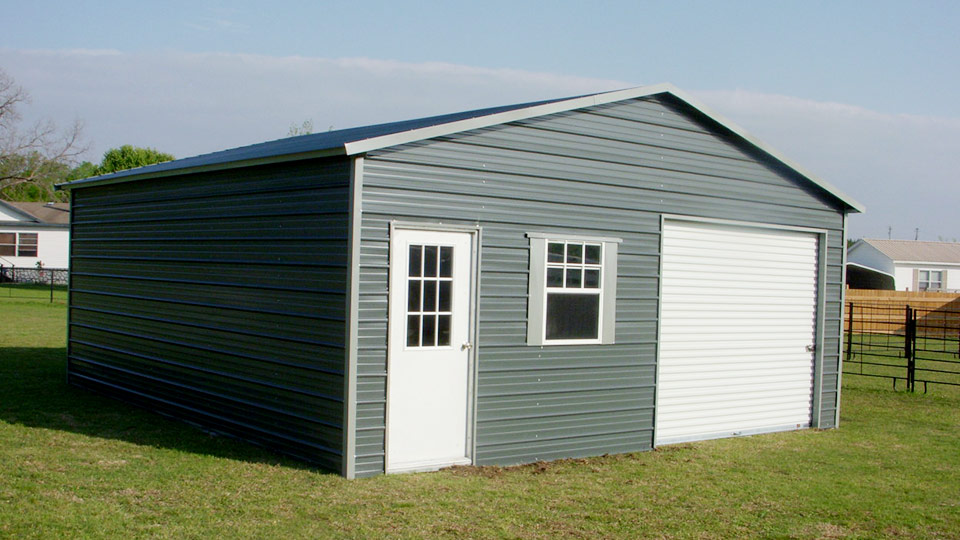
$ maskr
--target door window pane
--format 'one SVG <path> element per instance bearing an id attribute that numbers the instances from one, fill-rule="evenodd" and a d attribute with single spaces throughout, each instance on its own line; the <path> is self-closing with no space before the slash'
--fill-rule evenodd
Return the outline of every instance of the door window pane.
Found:
<path id="1" fill-rule="evenodd" d="M 424 280 L 423 285 L 423 307 L 422 311 L 427 312 L 436 312 L 437 288 L 437 281 L 431 280 Z"/>
<path id="2" fill-rule="evenodd" d="M 583 262 L 583 244 L 567 244 L 567 253 L 566 262 L 568 263 L 579 264 Z"/>
<path id="3" fill-rule="evenodd" d="M 431 314 L 429 315 L 424 315 L 422 323 L 422 340 L 421 342 L 422 346 L 434 346 L 436 342 L 436 316 Z"/>
<path id="4" fill-rule="evenodd" d="M 420 345 L 420 315 L 408 315 L 407 320 L 407 346 L 416 347 Z"/>
<path id="5" fill-rule="evenodd" d="M 416 312 L 420 311 L 421 303 L 421 280 L 410 280 L 408 283 L 408 312 Z"/>
<path id="6" fill-rule="evenodd" d="M 451 315 L 439 315 L 438 318 L 437 341 L 437 346 L 449 346 L 451 339 Z"/>
<path id="7" fill-rule="evenodd" d="M 409 270 L 408 275 L 411 277 L 417 277 L 421 276 L 422 250 L 423 246 L 419 245 L 411 245 L 409 248 Z"/>
<path id="8" fill-rule="evenodd" d="M 440 249 L 440 260 L 439 273 L 440 277 L 452 277 L 453 267 L 453 247 L 449 246 L 442 246 Z"/>
<path id="9" fill-rule="evenodd" d="M 438 308 L 438 312 L 447 312 L 451 311 L 452 299 L 452 281 L 439 281 Z"/>
<path id="10" fill-rule="evenodd" d="M 433 277 L 437 276 L 438 254 L 438 246 L 424 246 L 424 254 L 423 275 L 426 277 Z"/>

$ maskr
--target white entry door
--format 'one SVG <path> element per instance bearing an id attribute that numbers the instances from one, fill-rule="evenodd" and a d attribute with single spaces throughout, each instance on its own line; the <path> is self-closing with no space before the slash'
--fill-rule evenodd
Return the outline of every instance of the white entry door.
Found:
<path id="1" fill-rule="evenodd" d="M 471 282 L 473 274 L 473 234 L 466 232 L 411 230 L 397 228 L 391 237 L 389 298 L 386 467 L 388 472 L 437 469 L 446 466 L 469 463 L 469 390 L 471 367 Z"/>
<path id="2" fill-rule="evenodd" d="M 662 273 L 662 298 L 655 445 L 809 427 L 811 419 L 818 267 L 818 235 L 809 232 L 666 220 L 663 232 Z"/>

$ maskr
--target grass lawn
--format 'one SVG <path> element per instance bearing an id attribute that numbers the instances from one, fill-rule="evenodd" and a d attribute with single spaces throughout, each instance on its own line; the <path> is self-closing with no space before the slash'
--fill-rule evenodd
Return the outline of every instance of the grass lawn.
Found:
<path id="1" fill-rule="evenodd" d="M 933 386 L 927 395 L 891 391 L 889 381 L 846 376 L 840 429 L 819 432 L 811 430 L 670 446 L 650 452 L 504 468 L 456 468 L 435 473 L 399 475 L 349 481 L 236 441 L 211 436 L 191 427 L 65 385 L 64 305 L 0 299 L 0 537 L 249 537 L 366 538 L 393 537 L 588 538 L 605 537 L 720 538 L 759 537 L 816 538 L 861 537 L 960 538 L 960 390 Z"/>
<path id="2" fill-rule="evenodd" d="M 22 283 L 13 283 L 5 282 L 0 284 L 0 301 L 18 301 L 22 300 L 31 301 L 45 300 L 51 302 L 51 285 Z M 62 285 L 55 285 L 53 288 L 52 300 L 56 303 L 65 304 L 67 299 L 67 287 Z"/>

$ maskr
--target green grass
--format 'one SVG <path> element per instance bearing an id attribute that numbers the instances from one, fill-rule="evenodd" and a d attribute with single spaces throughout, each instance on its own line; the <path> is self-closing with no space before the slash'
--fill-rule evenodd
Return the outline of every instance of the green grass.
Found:
<path id="1" fill-rule="evenodd" d="M 865 374 L 869 376 L 898 377 L 897 388 L 904 388 L 907 371 L 907 361 L 904 355 L 904 337 L 893 334 L 858 334 L 853 334 L 852 345 L 853 356 L 845 364 L 844 371 L 850 374 Z M 932 337 L 918 336 L 915 343 L 917 391 L 943 391 L 945 386 L 933 384 L 925 385 L 921 381 L 942 382 L 960 386 L 960 343 L 952 331 L 948 338 L 940 336 Z"/>
<path id="2" fill-rule="evenodd" d="M 8 301 L 19 300 L 26 300 L 30 301 L 41 300 L 45 300 L 49 302 L 51 299 L 51 289 L 50 285 L 21 283 L 13 283 L 5 282 L 0 284 L 0 300 Z M 53 303 L 65 304 L 67 300 L 67 286 L 55 285 L 53 288 Z"/>
<path id="3" fill-rule="evenodd" d="M 651 452 L 544 463 L 515 467 L 464 467 L 433 473 L 385 476 L 351 482 L 237 441 L 207 435 L 196 429 L 64 384 L 64 307 L 45 303 L 0 300 L 4 323 L 0 328 L 0 537 L 318 538 L 445 537 L 517 538 L 596 537 L 717 538 L 765 537 L 784 538 L 960 538 L 960 392 L 947 388 L 928 395 L 891 391 L 887 381 L 845 376 L 841 429 L 825 431 L 811 430 L 670 446 Z"/>

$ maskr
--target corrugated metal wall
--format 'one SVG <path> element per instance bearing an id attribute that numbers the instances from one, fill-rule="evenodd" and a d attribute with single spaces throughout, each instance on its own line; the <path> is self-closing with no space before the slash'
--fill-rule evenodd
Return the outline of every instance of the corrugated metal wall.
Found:
<path id="1" fill-rule="evenodd" d="M 388 224 L 391 219 L 478 223 L 483 226 L 480 300 L 477 463 L 497 464 L 648 449 L 652 444 L 660 226 L 660 214 L 678 214 L 828 229 L 827 293 L 821 426 L 833 426 L 839 353 L 843 214 L 782 167 L 761 164 L 755 156 L 691 116 L 685 106 L 667 98 L 645 98 L 514 123 L 372 153 L 364 162 L 359 329 L 357 475 L 375 474 L 383 471 L 388 243 Z M 528 246 L 524 233 L 537 231 L 622 237 L 618 273 L 616 342 L 613 346 L 525 346 Z"/>
<path id="2" fill-rule="evenodd" d="M 70 295 L 69 382 L 103 392 L 192 422 L 258 442 L 339 471 L 341 461 L 349 174 L 349 160 L 282 164 L 78 189 L 73 192 L 72 287 Z"/>

